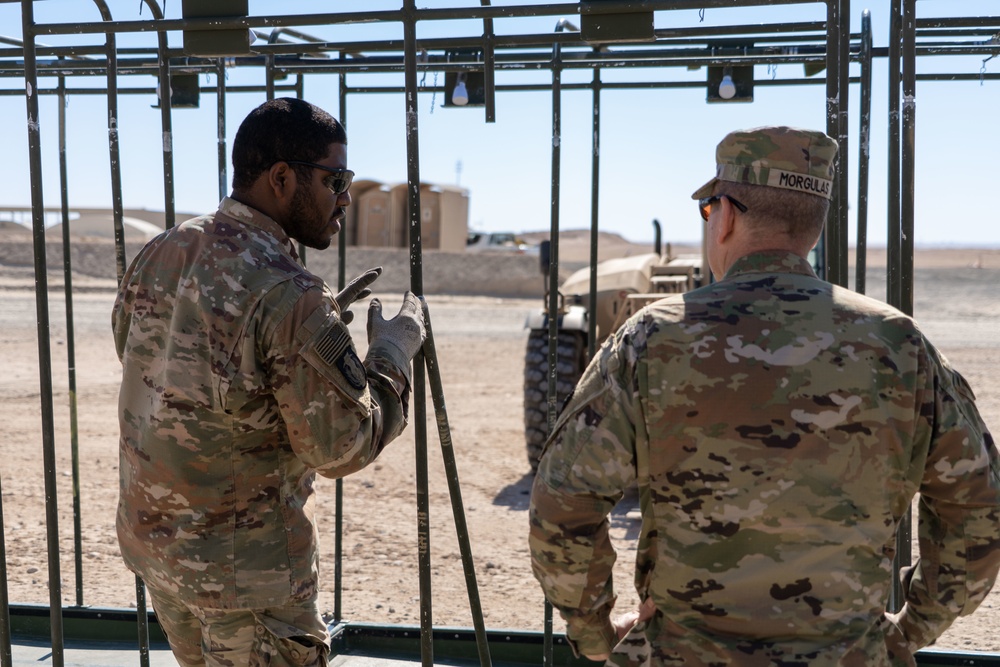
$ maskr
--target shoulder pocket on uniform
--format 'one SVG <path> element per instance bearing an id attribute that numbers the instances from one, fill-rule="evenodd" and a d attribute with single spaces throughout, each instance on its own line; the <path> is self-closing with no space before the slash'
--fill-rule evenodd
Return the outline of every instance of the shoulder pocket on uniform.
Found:
<path id="1" fill-rule="evenodd" d="M 303 359 L 328 380 L 347 398 L 354 403 L 362 406 L 367 413 L 370 406 L 370 399 L 366 369 L 357 354 L 347 327 L 334 313 L 317 310 L 304 323 L 300 334 L 304 341 L 299 351 Z"/>

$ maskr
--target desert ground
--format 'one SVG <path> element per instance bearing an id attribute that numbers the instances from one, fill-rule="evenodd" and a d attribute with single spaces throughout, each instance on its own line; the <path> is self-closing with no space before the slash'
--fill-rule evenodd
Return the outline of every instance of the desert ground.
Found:
<path id="1" fill-rule="evenodd" d="M 122 566 L 113 526 L 118 476 L 116 404 L 120 371 L 110 336 L 110 315 L 116 278 L 106 241 L 85 241 L 73 245 L 73 335 L 68 333 L 60 249 L 50 247 L 47 349 L 51 355 L 56 494 L 49 500 L 43 482 L 43 431 L 34 275 L 27 240 L 3 238 L 0 246 L 0 351 L 4 370 L 0 378 L 0 483 L 9 598 L 16 603 L 49 603 L 46 529 L 46 500 L 54 501 L 58 520 L 63 603 L 105 607 L 135 606 L 134 577 Z M 460 254 L 426 253 L 422 267 L 445 403 L 486 627 L 493 629 L 542 630 L 543 599 L 530 571 L 526 534 L 531 473 L 524 451 L 522 413 L 522 364 L 526 339 L 524 317 L 541 303 L 541 281 L 535 257 L 512 256 L 468 258 Z M 351 621 L 408 625 L 419 624 L 415 429 L 413 425 L 369 468 L 344 480 L 342 618 Z M 1000 431 L 1000 301 L 994 289 L 1000 281 L 1000 250 L 919 250 L 916 260 L 914 312 L 928 335 L 972 384 L 987 424 Z M 441 627 L 472 627 L 472 618 L 434 412 L 428 390 L 426 404 L 430 510 L 430 542 L 434 625 Z M 961 620 L 937 643 L 937 647 L 1000 652 L 1000 592 L 993 593 L 975 615 Z M 353 253 L 346 268 L 349 277 L 375 262 L 387 267 L 375 290 L 390 313 L 408 284 L 406 251 Z M 631 569 L 637 523 L 625 515 L 631 507 L 625 501 L 611 518 L 619 555 L 616 578 L 620 611 L 635 606 Z M 323 609 L 334 610 L 334 482 L 322 478 L 318 484 L 323 552 Z M 73 534 L 74 518 L 71 443 L 78 440 L 82 592 L 77 592 Z M 877 297 L 885 282 L 884 252 L 869 253 L 869 293 Z M 311 267 L 335 285 L 336 266 L 326 255 L 308 255 Z M 569 265 L 586 260 L 585 246 L 577 239 L 566 244 L 563 255 Z M 601 254 L 648 251 L 608 241 Z M 360 353 L 364 354 L 364 316 L 352 326 Z M 69 345 L 74 347 L 75 394 L 70 393 Z M 76 437 L 71 430 L 71 401 L 76 398 Z"/>

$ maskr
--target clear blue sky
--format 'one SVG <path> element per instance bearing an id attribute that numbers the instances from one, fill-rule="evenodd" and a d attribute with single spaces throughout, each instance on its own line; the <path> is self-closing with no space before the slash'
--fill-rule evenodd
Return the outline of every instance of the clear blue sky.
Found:
<path id="1" fill-rule="evenodd" d="M 771 123 L 825 129 L 825 87 L 821 82 L 811 86 L 757 87 L 753 104 L 707 105 L 704 89 L 603 92 L 600 210 L 602 228 L 641 243 L 653 238 L 651 219 L 662 221 L 665 240 L 696 241 L 701 228 L 690 193 L 713 174 L 715 145 L 727 131 Z M 441 95 L 422 94 L 419 99 L 420 162 L 423 181 L 465 186 L 470 192 L 470 227 L 483 230 L 538 231 L 550 228 L 551 93 L 519 92 L 498 95 L 496 124 L 486 124 L 482 108 L 441 108 Z M 915 242 L 919 245 L 978 245 L 1000 247 L 1000 209 L 995 202 L 1000 109 L 1000 81 L 921 82 L 916 93 L 917 159 Z M 407 179 L 403 95 L 352 95 L 348 102 L 349 163 L 360 177 L 395 183 Z M 200 110 L 174 110 L 176 209 L 181 212 L 205 213 L 218 204 L 215 95 L 202 95 Z M 125 206 L 163 209 L 160 118 L 149 96 L 121 96 L 119 112 Z M 68 107 L 70 204 L 111 207 L 105 97 L 73 96 Z M 561 225 L 564 230 L 590 227 L 591 93 L 566 91 L 563 96 Z M 0 163 L 0 206 L 30 205 L 24 98 L 0 96 L 0 123 L 4 129 L 4 158 Z M 869 242 L 883 246 L 886 238 L 887 107 L 885 62 L 875 61 L 872 118 Z M 706 26 L 778 21 L 825 20 L 825 4 L 734 10 L 708 9 L 702 22 L 696 10 L 657 12 L 656 27 Z M 41 97 L 45 204 L 58 206 L 57 111 L 55 96 Z M 36 22 L 99 21 L 97 8 L 84 0 L 47 0 L 35 3 Z M 331 41 L 402 37 L 400 25 L 304 26 L 306 32 Z M 998 15 L 996 0 L 918 1 L 918 17 Z M 335 3 L 301 0 L 280 3 L 284 11 L 305 13 L 399 8 L 402 0 L 341 0 Z M 876 47 L 887 45 L 889 0 L 874 0 L 869 6 L 855 0 L 850 13 L 851 31 L 859 31 L 863 8 L 871 9 Z M 305 80 L 305 97 L 337 115 L 337 77 L 312 75 Z M 984 65 L 982 55 L 918 60 L 918 72 L 949 71 L 977 74 Z M 851 240 L 855 237 L 858 107 L 858 87 L 850 89 Z M 262 94 L 232 94 L 226 103 L 229 142 L 245 114 L 265 98 Z M 421 22 L 417 37 L 481 34 L 481 22 Z M 538 19 L 496 20 L 494 29 L 501 34 L 551 32 L 559 17 Z M 0 3 L 0 36 L 21 37 L 20 3 Z M 138 0 L 107 0 L 115 20 L 151 19 Z M 705 70 L 689 72 L 675 68 L 665 72 L 629 70 L 625 76 L 704 80 Z M 499 84 L 549 82 L 549 73 L 499 72 Z M 402 75 L 352 76 L 352 84 L 402 85 Z M 265 83 L 262 70 L 230 70 L 228 83 Z M 155 33 L 119 35 L 119 46 L 155 45 Z M 758 67 L 756 77 L 799 78 L 803 68 L 789 65 L 772 72 Z M 45 37 L 47 44 L 103 43 L 103 36 Z M 418 7 L 480 6 L 478 0 L 420 0 Z M 251 15 L 273 14 L 278 3 L 250 0 Z M 120 86 L 155 86 L 154 77 L 120 77 Z M 104 79 L 70 79 L 70 86 L 103 86 Z M 589 72 L 565 72 L 563 82 L 591 80 Z M 0 79 L 0 89 L 22 90 L 22 79 Z M 180 17 L 181 1 L 167 0 L 167 17 Z M 984 64 L 987 72 L 1000 72 L 1000 56 Z M 170 46 L 182 46 L 181 34 L 170 33 Z M 202 76 L 203 85 L 214 85 L 214 77 Z M 622 74 L 605 72 L 606 82 Z"/>

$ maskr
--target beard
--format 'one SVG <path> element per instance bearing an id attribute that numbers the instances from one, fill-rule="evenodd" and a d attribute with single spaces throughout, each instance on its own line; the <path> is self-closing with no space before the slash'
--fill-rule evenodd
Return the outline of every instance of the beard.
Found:
<path id="1" fill-rule="evenodd" d="M 299 185 L 296 189 L 290 204 L 290 214 L 286 231 L 290 237 L 308 247 L 321 250 L 329 247 L 333 234 L 328 232 L 330 224 L 330 217 L 326 216 L 318 207 L 310 187 Z"/>

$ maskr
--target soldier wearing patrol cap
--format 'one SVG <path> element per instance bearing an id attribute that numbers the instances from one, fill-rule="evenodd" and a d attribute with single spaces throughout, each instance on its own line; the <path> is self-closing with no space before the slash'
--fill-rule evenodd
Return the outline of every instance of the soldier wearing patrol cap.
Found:
<path id="1" fill-rule="evenodd" d="M 911 318 L 885 304 L 818 279 L 805 257 L 820 237 L 831 194 L 837 143 L 822 133 L 785 127 L 765 127 L 728 134 L 718 146 L 716 176 L 693 194 L 707 227 L 707 255 L 718 282 L 655 302 L 629 319 L 595 356 L 559 418 L 542 456 L 532 491 L 529 538 L 535 577 L 567 623 L 567 636 L 578 653 L 611 665 L 915 665 L 914 652 L 933 641 L 958 617 L 974 612 L 990 590 L 1000 567 L 1000 457 L 965 380 L 930 343 Z M 638 610 L 612 619 L 614 550 L 608 536 L 608 514 L 630 486 L 638 484 L 642 519 L 634 582 L 642 604 Z M 919 492 L 920 558 L 903 573 L 903 607 L 897 614 L 887 611 L 897 527 Z"/>
<path id="2" fill-rule="evenodd" d="M 113 310 L 113 331 L 123 374 L 120 395 L 120 499 L 116 521 L 124 563 L 145 581 L 155 611 L 179 665 L 326 665 L 330 636 L 317 607 L 318 555 L 313 488 L 315 473 L 336 479 L 370 464 L 407 423 L 411 360 L 425 338 L 422 308 L 409 291 L 397 316 L 386 321 L 378 299 L 371 300 L 368 318 L 368 351 L 364 362 L 357 355 L 347 325 L 353 318 L 348 306 L 368 294 L 381 269 L 368 270 L 337 295 L 300 263 L 293 241 L 319 250 L 327 247 L 343 220 L 353 173 L 347 167 L 346 134 L 339 121 L 302 99 L 276 99 L 259 106 L 242 122 L 233 145 L 233 191 L 213 214 L 190 220 L 159 235 L 136 256 L 122 281 Z"/>

